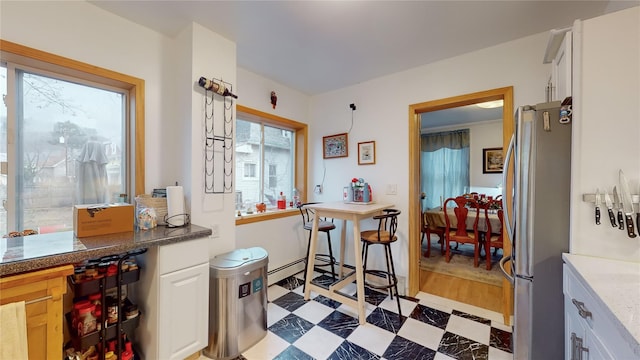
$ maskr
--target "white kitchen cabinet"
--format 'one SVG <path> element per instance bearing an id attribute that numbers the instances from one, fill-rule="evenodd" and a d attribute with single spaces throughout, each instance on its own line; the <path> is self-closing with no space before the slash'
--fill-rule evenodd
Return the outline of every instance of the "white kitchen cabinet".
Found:
<path id="1" fill-rule="evenodd" d="M 596 300 L 596 296 L 590 288 L 568 265 L 563 264 L 563 279 L 565 315 L 565 359 L 571 360 L 620 359 L 634 359 L 638 357 L 633 354 L 632 349 L 621 340 L 622 336 L 614 324 L 608 313 Z"/>
<path id="2" fill-rule="evenodd" d="M 136 288 L 136 298 L 144 315 L 138 330 L 139 341 L 145 359 L 183 359 L 205 348 L 208 343 L 209 279 L 208 238 L 201 238 L 149 249 L 142 261 L 145 271 Z"/>
<path id="3" fill-rule="evenodd" d="M 547 101 L 562 101 L 567 97 L 572 96 L 572 67 L 573 63 L 572 50 L 572 45 L 573 33 L 569 30 L 564 29 L 562 30 L 552 30 L 546 52 L 544 62 L 551 63 L 551 73 L 548 80 L 547 89 Z"/>

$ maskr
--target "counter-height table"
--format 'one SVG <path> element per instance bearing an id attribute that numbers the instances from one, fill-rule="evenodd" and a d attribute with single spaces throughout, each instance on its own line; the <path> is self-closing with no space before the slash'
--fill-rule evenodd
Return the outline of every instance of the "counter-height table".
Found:
<path id="1" fill-rule="evenodd" d="M 305 300 L 309 300 L 311 291 L 353 307 L 357 309 L 360 324 L 366 324 L 364 281 L 364 277 L 361 254 L 360 229 L 360 221 L 373 216 L 385 209 L 392 208 L 394 204 L 382 203 L 358 203 L 331 202 L 306 205 L 316 212 L 313 223 L 312 236 L 309 250 L 305 292 L 304 296 Z M 342 219 L 342 228 L 340 248 L 340 264 L 339 279 L 327 287 L 312 283 L 317 242 L 319 219 L 322 217 Z M 351 221 L 353 226 L 354 270 L 345 275 L 343 270 L 346 241 L 346 221 Z M 355 297 L 342 293 L 340 289 L 356 280 L 357 293 Z"/>

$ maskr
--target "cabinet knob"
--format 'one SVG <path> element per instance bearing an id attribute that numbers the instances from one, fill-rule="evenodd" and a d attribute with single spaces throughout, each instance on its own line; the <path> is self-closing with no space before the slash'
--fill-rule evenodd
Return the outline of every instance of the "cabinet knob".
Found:
<path id="1" fill-rule="evenodd" d="M 585 308 L 584 303 L 579 301 L 574 298 L 572 298 L 572 302 L 576 307 L 580 316 L 585 319 L 589 317 L 592 318 L 592 313 Z"/>

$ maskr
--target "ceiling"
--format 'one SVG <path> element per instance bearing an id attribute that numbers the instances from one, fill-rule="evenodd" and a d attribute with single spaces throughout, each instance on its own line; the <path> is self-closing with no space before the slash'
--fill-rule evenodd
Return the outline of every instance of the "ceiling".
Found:
<path id="1" fill-rule="evenodd" d="M 309 95 L 313 95 L 357 84 L 375 78 L 553 29 L 571 26 L 575 19 L 585 19 L 640 4 L 640 0 L 630 1 L 598 1 L 594 0 L 546 1 L 347 1 L 205 1 L 91 0 L 94 5 L 173 38 L 193 21 L 227 38 L 236 44 L 238 66 Z"/>
<path id="2" fill-rule="evenodd" d="M 481 108 L 474 105 L 472 105 L 446 109 L 435 111 L 420 113 L 421 127 L 422 131 L 437 130 L 439 128 L 450 127 L 477 122 L 482 122 L 502 119 L 503 116 L 502 111 L 503 110 L 502 106 L 495 108 Z"/>

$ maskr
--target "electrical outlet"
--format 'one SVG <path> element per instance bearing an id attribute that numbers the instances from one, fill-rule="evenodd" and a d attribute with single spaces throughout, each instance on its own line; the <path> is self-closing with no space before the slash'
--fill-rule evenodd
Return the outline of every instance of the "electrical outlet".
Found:
<path id="1" fill-rule="evenodd" d="M 387 184 L 386 193 L 388 195 L 396 195 L 397 193 L 397 184 Z"/>
<path id="2" fill-rule="evenodd" d="M 314 189 L 314 192 L 317 194 L 322 194 L 322 185 L 316 185 Z"/>
<path id="3" fill-rule="evenodd" d="M 211 237 L 214 238 L 219 238 L 220 236 L 219 229 L 219 225 L 217 224 L 212 224 L 211 227 L 212 232 Z"/>

